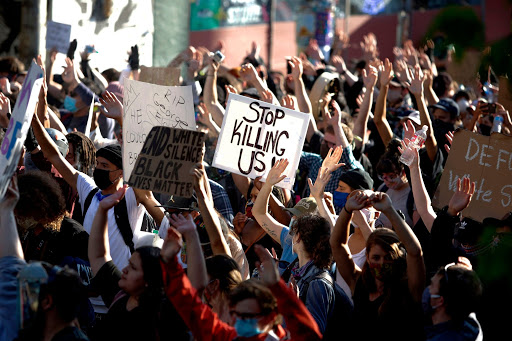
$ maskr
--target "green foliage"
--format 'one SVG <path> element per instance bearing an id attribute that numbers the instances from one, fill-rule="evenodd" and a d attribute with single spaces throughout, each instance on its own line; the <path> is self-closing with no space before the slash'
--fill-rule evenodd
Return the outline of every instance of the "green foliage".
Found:
<path id="1" fill-rule="evenodd" d="M 442 10 L 432 21 L 426 35 L 426 40 L 441 35 L 444 37 L 443 46 L 436 46 L 436 49 L 446 49 L 449 45 L 453 45 L 455 49 L 455 59 L 460 61 L 463 57 L 464 51 L 469 48 L 481 50 L 485 47 L 485 38 L 484 25 L 477 14 L 472 7 L 466 6 L 449 6 Z"/>

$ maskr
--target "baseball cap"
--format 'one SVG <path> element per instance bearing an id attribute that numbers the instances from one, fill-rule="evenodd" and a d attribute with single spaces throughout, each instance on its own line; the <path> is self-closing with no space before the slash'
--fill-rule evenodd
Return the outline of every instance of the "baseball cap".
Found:
<path id="1" fill-rule="evenodd" d="M 456 102 L 453 100 L 449 98 L 443 98 L 437 103 L 431 106 L 445 111 L 449 113 L 451 118 L 455 118 L 459 116 L 459 108 Z"/>
<path id="2" fill-rule="evenodd" d="M 317 207 L 317 204 L 315 199 L 311 197 L 301 199 L 293 208 L 286 208 L 284 209 L 290 212 L 295 216 L 298 217 L 308 213 L 312 213 L 316 211 Z"/>
<path id="3" fill-rule="evenodd" d="M 197 198 L 194 193 L 191 198 L 177 196 L 173 195 L 170 198 L 165 204 L 156 206 L 157 207 L 162 207 L 168 209 L 172 209 L 182 211 L 199 211 L 198 203 Z"/>
<path id="4" fill-rule="evenodd" d="M 58 149 L 62 156 L 66 156 L 68 151 L 68 147 L 69 145 L 66 137 L 63 133 L 56 129 L 52 128 L 45 128 L 47 132 L 53 141 L 57 146 Z"/>

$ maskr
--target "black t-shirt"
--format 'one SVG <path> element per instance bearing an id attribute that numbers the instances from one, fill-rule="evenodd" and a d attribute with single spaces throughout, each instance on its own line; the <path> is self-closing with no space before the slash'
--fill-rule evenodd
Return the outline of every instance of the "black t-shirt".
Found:
<path id="1" fill-rule="evenodd" d="M 104 264 L 93 279 L 92 284 L 100 293 L 105 304 L 109 309 L 105 318 L 100 321 L 91 336 L 91 340 L 176 340 L 190 340 L 191 337 L 185 324 L 177 312 L 167 298 L 163 296 L 159 307 L 147 307 L 139 306 L 129 311 L 125 308 L 130 296 L 120 290 L 118 283 L 121 278 L 121 273 L 111 260 Z"/>
<path id="2" fill-rule="evenodd" d="M 89 341 L 89 338 L 79 329 L 75 327 L 66 327 L 57 333 L 52 339 L 52 341 Z"/>

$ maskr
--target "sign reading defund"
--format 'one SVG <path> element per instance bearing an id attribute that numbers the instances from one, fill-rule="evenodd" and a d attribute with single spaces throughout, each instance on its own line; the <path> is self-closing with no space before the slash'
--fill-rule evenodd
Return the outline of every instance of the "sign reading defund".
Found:
<path id="1" fill-rule="evenodd" d="M 277 160 L 284 158 L 289 159 L 289 165 L 286 171 L 286 178 L 277 185 L 284 188 L 291 189 L 295 180 L 295 176 L 309 120 L 309 115 L 242 96 L 230 94 L 228 103 L 214 157 L 213 166 L 225 170 L 252 178 L 262 176 L 264 182 L 265 176 Z"/>
<path id="2" fill-rule="evenodd" d="M 195 164 L 201 161 L 202 151 L 205 138 L 205 134 L 201 132 L 160 126 L 157 126 L 152 128 L 148 134 L 134 167 L 128 182 L 133 187 L 160 193 L 185 197 L 191 197 L 193 188 L 192 179 L 190 171 Z"/>
<path id="3" fill-rule="evenodd" d="M 457 187 L 457 179 L 467 176 L 476 183 L 475 190 L 471 203 L 462 213 L 463 215 L 479 221 L 487 217 L 501 219 L 508 212 L 512 210 L 512 138 L 501 134 L 495 133 L 490 136 L 485 136 L 465 130 L 457 130 L 454 135 L 450 153 L 442 176 L 433 200 L 434 207 L 441 208 L 448 204 Z"/>
<path id="4" fill-rule="evenodd" d="M 125 178 L 128 178 L 132 172 L 134 164 L 150 130 L 156 126 L 162 126 L 192 130 L 196 131 L 196 126 L 192 92 L 191 86 L 176 87 L 170 86 L 162 86 L 125 79 L 123 105 L 124 112 L 123 117 L 123 174 Z"/>

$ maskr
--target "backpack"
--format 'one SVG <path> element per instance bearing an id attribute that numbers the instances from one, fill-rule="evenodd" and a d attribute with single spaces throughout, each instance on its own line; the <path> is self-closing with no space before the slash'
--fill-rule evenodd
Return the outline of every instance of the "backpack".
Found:
<path id="1" fill-rule="evenodd" d="M 328 271 L 321 271 L 315 275 L 308 277 L 303 287 L 301 294 L 301 299 L 305 301 L 309 287 L 309 283 L 313 280 L 318 279 L 322 280 L 333 287 L 335 295 L 335 303 L 332 315 L 328 320 L 325 331 L 323 335 L 323 340 L 339 340 L 341 336 L 347 337 L 347 332 L 351 331 L 351 319 L 353 311 L 353 304 L 344 291 L 333 279 L 331 275 Z M 351 339 L 349 336 L 347 339 Z"/>
<path id="2" fill-rule="evenodd" d="M 114 208 L 114 213 L 117 226 L 120 232 L 125 243 L 130 249 L 130 253 L 134 252 L 133 234 L 130 223 L 128 217 L 127 204 L 124 195 L 121 200 Z M 151 232 L 157 227 L 155 222 L 153 218 L 145 211 L 141 228 L 141 231 Z M 84 220 L 89 207 L 95 194 L 99 191 L 99 187 L 97 187 L 90 191 L 86 198 L 84 202 L 84 207 L 83 216 Z"/>

